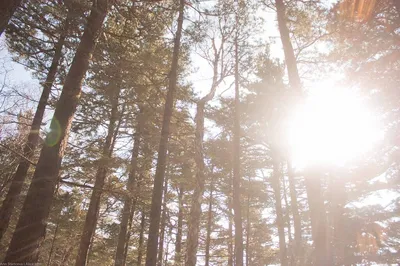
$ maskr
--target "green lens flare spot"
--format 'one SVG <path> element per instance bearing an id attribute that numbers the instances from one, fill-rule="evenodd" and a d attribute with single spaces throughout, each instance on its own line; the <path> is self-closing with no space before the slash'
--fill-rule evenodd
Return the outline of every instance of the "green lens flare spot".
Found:
<path id="1" fill-rule="evenodd" d="M 53 119 L 50 126 L 50 132 L 47 134 L 45 142 L 46 144 L 47 145 L 51 147 L 57 144 L 60 140 L 62 131 L 61 128 L 59 121 L 55 118 L 53 118 Z"/>

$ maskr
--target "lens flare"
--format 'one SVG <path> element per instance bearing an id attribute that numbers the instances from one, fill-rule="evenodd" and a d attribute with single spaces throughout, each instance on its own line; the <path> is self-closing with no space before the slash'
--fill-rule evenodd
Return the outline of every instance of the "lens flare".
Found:
<path id="1" fill-rule="evenodd" d="M 45 141 L 45 143 L 46 145 L 51 147 L 57 144 L 60 140 L 62 132 L 61 127 L 59 121 L 55 118 L 53 118 L 50 127 L 50 131 L 47 135 Z"/>
<path id="2" fill-rule="evenodd" d="M 314 165 L 342 165 L 351 160 L 356 159 L 366 152 L 370 150 L 377 142 L 383 138 L 383 132 L 380 128 L 377 117 L 370 111 L 362 97 L 354 90 L 337 88 L 321 89 L 323 86 L 320 88 L 313 90 L 303 103 L 292 111 L 292 115 L 288 122 L 288 128 L 287 128 L 289 151 L 293 165 L 297 168 L 302 168 Z"/>

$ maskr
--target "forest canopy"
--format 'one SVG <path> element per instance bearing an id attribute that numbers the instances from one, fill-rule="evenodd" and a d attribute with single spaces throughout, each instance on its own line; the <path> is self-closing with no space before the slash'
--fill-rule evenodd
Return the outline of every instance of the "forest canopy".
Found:
<path id="1" fill-rule="evenodd" d="M 399 145 L 400 121 L 400 0 L 119 0 L 1 0 L 0 6 L 0 259 L 4 265 L 130 265 L 141 266 L 200 265 L 253 266 L 280 265 L 284 266 L 397 265 L 400 261 L 400 155 Z"/>

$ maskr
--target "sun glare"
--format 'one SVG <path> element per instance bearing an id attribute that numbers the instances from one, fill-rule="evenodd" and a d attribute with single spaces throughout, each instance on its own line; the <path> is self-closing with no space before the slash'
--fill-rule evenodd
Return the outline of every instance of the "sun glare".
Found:
<path id="1" fill-rule="evenodd" d="M 293 164 L 297 168 L 302 168 L 314 165 L 342 165 L 351 160 L 356 159 L 372 148 L 383 136 L 382 130 L 380 129 L 377 117 L 370 111 L 362 97 L 354 90 L 339 88 L 330 88 L 322 85 L 318 88 L 310 91 L 309 95 L 303 104 L 294 109 L 291 117 L 288 121 L 288 127 L 287 131 L 290 156 Z"/>

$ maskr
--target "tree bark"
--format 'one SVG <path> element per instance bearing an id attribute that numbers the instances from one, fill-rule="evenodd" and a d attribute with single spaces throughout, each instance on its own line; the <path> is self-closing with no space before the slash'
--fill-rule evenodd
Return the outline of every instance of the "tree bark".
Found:
<path id="1" fill-rule="evenodd" d="M 209 93 L 198 101 L 195 119 L 195 152 L 196 174 L 196 185 L 193 193 L 191 207 L 188 224 L 187 249 L 186 254 L 186 266 L 196 266 L 197 254 L 201 215 L 201 206 L 204 192 L 205 178 L 205 168 L 203 144 L 204 134 L 204 122 L 205 118 L 204 115 L 205 105 L 213 99 L 218 86 L 221 81 L 218 77 L 219 53 L 214 49 L 215 58 L 213 65 L 213 79 Z"/>
<path id="2" fill-rule="evenodd" d="M 72 120 L 80 97 L 82 82 L 88 68 L 98 35 L 99 35 L 108 9 L 108 0 L 98 0 L 93 6 L 86 26 L 66 79 L 61 95 L 56 107 L 52 121 L 50 126 L 51 130 L 46 138 L 46 143 L 41 152 L 31 184 L 24 204 L 4 262 L 19 262 L 34 263 L 38 262 L 39 248 L 45 236 L 46 221 L 48 217 L 52 201 L 55 188 L 57 183 L 61 162 L 67 143 L 68 136 Z"/>
<path id="3" fill-rule="evenodd" d="M 249 175 L 248 182 L 248 190 L 247 197 L 246 224 L 246 266 L 249 266 L 250 260 L 251 260 L 250 255 L 250 232 L 251 228 L 250 215 L 250 197 L 251 199 L 250 192 L 250 177 Z"/>
<path id="4" fill-rule="evenodd" d="M 177 265 L 181 265 L 182 245 L 183 217 L 183 199 L 184 189 L 182 183 L 179 188 L 178 197 L 178 209 L 179 207 L 178 214 L 178 218 L 176 239 L 175 250 L 175 264 Z"/>
<path id="5" fill-rule="evenodd" d="M 102 158 L 98 161 L 99 165 L 96 174 L 94 188 L 91 197 L 88 210 L 86 216 L 77 256 L 75 264 L 77 266 L 81 266 L 86 265 L 89 247 L 96 229 L 99 213 L 102 190 L 104 186 L 107 174 L 109 162 L 112 156 L 113 149 L 111 150 L 114 133 L 116 129 L 116 125 L 118 113 L 118 102 L 120 89 L 119 86 L 116 88 L 112 88 L 114 91 L 111 101 L 112 105 L 109 124 L 102 153 Z"/>
<path id="6" fill-rule="evenodd" d="M 169 245 L 171 241 L 172 231 L 172 226 L 168 226 L 169 230 L 168 229 L 168 233 L 166 237 L 167 241 L 165 242 L 167 243 L 166 246 L 165 258 L 164 259 L 163 265 L 168 265 L 169 257 Z"/>
<path id="7" fill-rule="evenodd" d="M 125 244 L 123 260 L 123 265 L 127 264 L 126 263 L 127 256 L 128 252 L 130 238 L 132 234 L 132 230 L 133 218 L 136 210 L 136 206 L 139 196 L 138 194 L 140 190 L 141 182 L 141 175 L 139 175 L 137 180 L 136 183 L 136 188 L 135 188 L 137 193 L 135 195 L 133 199 L 132 205 L 130 211 L 129 217 L 128 228 Z M 143 129 L 143 128 L 144 127 L 140 128 Z"/>
<path id="8" fill-rule="evenodd" d="M 164 186 L 163 196 L 162 211 L 161 220 L 160 237 L 160 241 L 158 251 L 158 266 L 162 266 L 163 262 L 163 253 L 164 249 L 165 231 L 166 224 L 167 206 L 167 198 L 166 198 L 168 190 L 168 174 L 165 179 Z"/>
<path id="9" fill-rule="evenodd" d="M 20 4 L 21 2 L 21 0 L 2 0 L 0 3 L 0 37 L 5 30 L 9 22 L 9 21 Z"/>
<path id="10" fill-rule="evenodd" d="M 178 22 L 174 43 L 174 47 L 172 59 L 171 70 L 169 74 L 169 86 L 165 106 L 158 155 L 153 191 L 150 214 L 150 222 L 148 240 L 146 254 L 146 266 L 156 266 L 157 258 L 158 239 L 159 233 L 162 198 L 163 187 L 166 165 L 167 147 L 168 143 L 170 123 L 173 111 L 174 101 L 174 95 L 177 87 L 178 63 L 180 51 L 182 30 L 183 26 L 183 20 L 185 0 L 180 0 Z"/>
<path id="11" fill-rule="evenodd" d="M 62 49 L 64 45 L 70 22 L 70 11 L 69 11 L 61 31 L 58 42 L 54 45 L 54 55 L 45 81 L 43 85 L 43 90 L 34 116 L 29 134 L 26 143 L 24 147 L 23 156 L 20 161 L 16 171 L 12 179 L 10 187 L 0 209 L 0 240 L 2 239 L 9 225 L 9 222 L 18 198 L 20 194 L 30 166 L 30 160 L 32 159 L 39 140 L 39 133 L 45 111 L 49 97 L 55 78 L 61 57 L 62 57 Z"/>
<path id="12" fill-rule="evenodd" d="M 231 197 L 229 197 L 228 202 L 228 266 L 233 266 L 234 257 L 233 246 L 233 233 L 232 210 L 232 206 Z"/>
<path id="13" fill-rule="evenodd" d="M 55 243 L 56 238 L 58 233 L 59 227 L 59 222 L 57 218 L 56 225 L 56 226 L 53 237 L 51 247 L 49 254 L 48 260 L 47 262 L 47 266 L 50 266 L 51 265 L 51 261 L 54 249 Z"/>
<path id="14" fill-rule="evenodd" d="M 274 191 L 275 204 L 276 216 L 276 222 L 278 230 L 279 242 L 280 265 L 284 266 L 288 266 L 287 257 L 287 251 L 284 228 L 285 228 L 282 208 L 281 201 L 281 193 L 280 178 L 280 174 L 279 163 L 275 162 L 274 161 L 273 168 L 273 175 L 271 181 L 272 187 Z"/>
<path id="15" fill-rule="evenodd" d="M 321 189 L 321 184 L 320 177 L 316 176 L 317 177 L 306 177 L 306 188 L 308 196 L 308 200 L 310 209 L 311 222 L 313 242 L 315 248 L 314 253 L 314 257 L 315 265 L 331 265 L 331 260 L 328 254 L 327 227 L 326 214 L 323 197 Z M 289 82 L 292 88 L 301 96 L 301 83 L 297 67 L 297 64 L 290 38 L 289 31 L 286 22 L 285 6 L 282 0 L 276 0 L 276 4 L 278 21 L 278 26 L 280 33 L 284 51 L 289 79 Z"/>
<path id="16" fill-rule="evenodd" d="M 295 259 L 296 259 L 293 252 L 293 242 L 291 228 L 291 221 L 290 216 L 289 205 L 287 195 L 287 190 L 285 177 L 286 176 L 282 175 L 282 189 L 283 197 L 285 205 L 285 209 L 284 218 L 287 229 L 288 240 L 287 249 L 287 257 L 289 265 L 295 265 Z M 281 173 L 283 174 L 283 170 Z"/>
<path id="17" fill-rule="evenodd" d="M 138 254 L 137 265 L 140 266 L 142 265 L 142 261 L 143 247 L 144 238 L 145 224 L 145 218 L 146 218 L 144 210 L 142 210 L 142 214 L 140 226 L 139 242 L 138 245 Z"/>
<path id="18" fill-rule="evenodd" d="M 205 252 L 205 266 L 209 266 L 210 260 L 210 252 L 211 240 L 212 226 L 213 212 L 212 214 L 213 202 L 214 198 L 213 200 L 214 185 L 213 180 L 214 182 L 213 175 L 211 172 L 210 194 L 208 210 L 207 225 L 206 243 Z"/>
<path id="19" fill-rule="evenodd" d="M 325 265 L 327 266 L 332 265 L 329 253 L 328 233 L 327 224 L 326 212 L 322 192 L 321 185 L 321 181 L 320 177 L 318 173 L 311 173 L 305 177 L 306 188 L 310 213 L 311 224 L 312 232 L 312 236 L 315 249 L 314 250 L 314 265 Z"/>
<path id="20" fill-rule="evenodd" d="M 333 265 L 345 265 L 346 247 L 346 234 L 345 230 L 346 222 L 346 217 L 343 216 L 345 211 L 344 207 L 347 202 L 345 183 L 342 175 L 338 177 L 334 177 L 330 185 L 329 190 L 331 192 L 330 203 L 330 207 L 331 227 L 333 231 L 331 240 L 335 251 L 331 253 L 334 260 Z"/>
<path id="21" fill-rule="evenodd" d="M 302 249 L 302 233 L 301 220 L 297 198 L 297 191 L 296 191 L 294 175 L 292 167 L 289 161 L 287 165 L 288 169 L 289 189 L 291 205 L 291 209 L 293 217 L 294 227 L 294 247 L 295 261 L 295 265 L 302 265 L 303 260 Z"/>
<path id="22" fill-rule="evenodd" d="M 240 129 L 240 109 L 239 111 L 240 103 L 239 80 L 239 70 L 238 37 L 239 31 L 238 14 L 236 14 L 236 32 L 234 48 L 235 58 L 235 65 L 234 69 L 235 79 L 235 87 L 234 110 L 233 140 L 233 207 L 234 213 L 235 235 L 235 266 L 243 266 L 243 241 L 241 204 L 240 200 L 241 190 L 240 186 L 241 181 L 240 164 Z"/>
<path id="23" fill-rule="evenodd" d="M 204 98 L 197 103 L 197 111 L 195 119 L 196 126 L 195 131 L 195 152 L 196 174 L 196 185 L 193 193 L 191 206 L 188 224 L 187 247 L 186 254 L 186 259 L 185 266 L 195 266 L 197 261 L 197 250 L 198 246 L 200 225 L 202 197 L 203 197 L 205 180 L 204 173 L 205 166 L 204 159 L 203 143 L 204 129 L 204 106 L 206 102 L 202 101 Z"/>
<path id="24" fill-rule="evenodd" d="M 136 194 L 135 197 L 133 200 L 132 205 L 130 210 L 128 226 L 126 238 L 124 248 L 123 261 L 123 265 L 127 264 L 126 263 L 127 256 L 128 252 L 130 238 L 132 233 L 133 216 L 134 216 L 136 210 L 136 206 L 138 197 Z M 137 181 L 136 191 L 140 191 L 140 180 Z"/>
<path id="25" fill-rule="evenodd" d="M 299 75 L 297 65 L 297 61 L 294 52 L 292 44 L 290 38 L 290 33 L 286 23 L 286 9 L 283 0 L 276 0 L 277 17 L 279 30 L 283 47 L 288 75 L 290 84 L 292 88 L 298 93 L 301 89 L 301 81 Z"/>
<path id="26" fill-rule="evenodd" d="M 128 243 L 128 226 L 130 218 L 133 216 L 133 205 L 135 198 L 136 174 L 138 163 L 138 159 L 140 143 L 141 135 L 142 130 L 144 121 L 143 118 L 143 112 L 142 107 L 138 114 L 137 121 L 137 127 L 134 138 L 134 142 L 132 152 L 127 187 L 129 195 L 126 196 L 124 200 L 124 204 L 123 208 L 117 247 L 115 261 L 115 266 L 120 266 L 124 265 L 126 255 L 125 248 Z"/>

